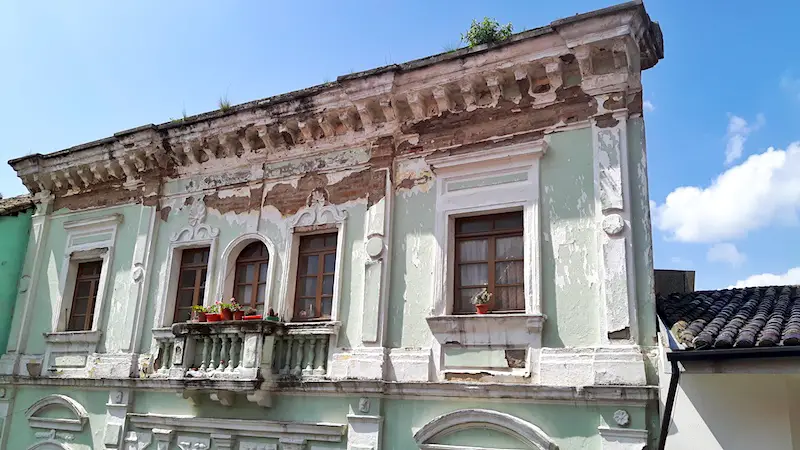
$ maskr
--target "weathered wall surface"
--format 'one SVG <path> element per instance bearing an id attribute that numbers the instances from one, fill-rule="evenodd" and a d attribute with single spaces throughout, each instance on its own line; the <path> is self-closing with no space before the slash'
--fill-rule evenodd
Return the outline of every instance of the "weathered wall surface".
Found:
<path id="1" fill-rule="evenodd" d="M 0 217 L 0 262 L 0 313 L 0 354 L 5 353 L 8 341 L 12 319 L 14 315 L 16 299 L 28 241 L 31 223 L 31 211 L 24 211 L 13 215 Z"/>

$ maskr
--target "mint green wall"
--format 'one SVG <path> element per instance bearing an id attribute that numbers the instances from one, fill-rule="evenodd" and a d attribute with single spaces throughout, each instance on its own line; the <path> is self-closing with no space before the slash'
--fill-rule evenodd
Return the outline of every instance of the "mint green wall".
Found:
<path id="1" fill-rule="evenodd" d="M 594 212 L 593 157 L 591 129 L 585 128 L 550 135 L 549 149 L 540 161 L 541 249 L 542 271 L 542 310 L 547 317 L 543 330 L 543 347 L 591 346 L 599 344 L 600 306 L 602 302 L 600 298 Z"/>
<path id="2" fill-rule="evenodd" d="M 14 215 L 0 216 L 0 270 L 0 355 L 6 352 L 11 327 L 11 323 L 15 308 L 18 282 L 21 276 L 30 231 L 32 210 L 28 210 Z"/>
<path id="3" fill-rule="evenodd" d="M 63 388 L 46 388 L 22 387 L 16 391 L 12 416 L 6 420 L 11 420 L 6 447 L 7 449 L 22 450 L 29 447 L 38 441 L 35 437 L 35 433 L 50 430 L 30 428 L 24 412 L 34 403 L 44 397 L 55 394 L 67 395 L 80 403 L 87 411 L 89 415 L 89 421 L 81 432 L 69 432 L 74 435 L 74 440 L 70 441 L 70 446 L 76 450 L 88 450 L 104 448 L 102 444 L 108 395 L 108 391 L 92 391 Z M 53 411 L 46 415 L 52 416 L 60 412 Z"/>

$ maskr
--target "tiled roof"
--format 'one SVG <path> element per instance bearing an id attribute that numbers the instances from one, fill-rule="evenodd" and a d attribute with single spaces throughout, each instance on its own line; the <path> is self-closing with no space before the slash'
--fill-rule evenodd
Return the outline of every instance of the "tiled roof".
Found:
<path id="1" fill-rule="evenodd" d="M 33 202 L 30 195 L 23 195 L 9 198 L 0 198 L 0 216 L 16 214 L 17 213 L 33 207 Z"/>
<path id="2" fill-rule="evenodd" d="M 673 294 L 665 297 L 661 296 L 657 299 L 657 307 L 659 315 L 669 328 L 673 336 L 688 349 L 716 349 L 785 346 L 800 346 L 800 286 L 774 286 L 694 292 L 687 294 Z"/>

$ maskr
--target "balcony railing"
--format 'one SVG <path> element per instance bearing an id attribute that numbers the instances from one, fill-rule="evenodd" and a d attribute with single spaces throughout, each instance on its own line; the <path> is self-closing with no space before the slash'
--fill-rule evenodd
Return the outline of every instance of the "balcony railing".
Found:
<path id="1" fill-rule="evenodd" d="M 240 381 L 265 382 L 267 387 L 286 380 L 320 379 L 325 377 L 327 370 L 330 336 L 336 332 L 339 323 L 282 323 L 267 321 L 225 321 L 221 322 L 190 322 L 176 323 L 172 327 L 152 330 L 159 349 L 150 378 L 163 378 L 173 380 Z M 242 386 L 245 391 L 253 386 Z"/>

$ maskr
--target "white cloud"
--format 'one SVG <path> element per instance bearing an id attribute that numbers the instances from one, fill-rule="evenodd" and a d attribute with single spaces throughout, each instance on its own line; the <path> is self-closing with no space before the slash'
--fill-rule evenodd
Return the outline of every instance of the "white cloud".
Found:
<path id="1" fill-rule="evenodd" d="M 766 122 L 763 114 L 757 114 L 755 123 L 750 126 L 744 118 L 734 115 L 730 115 L 727 132 L 727 142 L 725 154 L 725 164 L 729 164 L 740 158 L 743 152 L 745 143 L 749 135 L 763 126 Z"/>
<path id="2" fill-rule="evenodd" d="M 785 274 L 776 274 L 768 273 L 753 275 L 743 280 L 737 281 L 735 285 L 729 287 L 735 287 L 739 288 L 743 287 L 760 286 L 767 286 L 790 285 L 800 284 L 800 267 L 790 268 Z"/>
<path id="3" fill-rule="evenodd" d="M 796 224 L 800 201 L 800 141 L 789 144 L 786 150 L 770 148 L 763 153 L 753 155 L 740 164 L 730 168 L 721 174 L 707 187 L 685 186 L 677 188 L 667 196 L 665 202 L 651 209 L 655 226 L 660 230 L 668 233 L 672 239 L 685 242 L 705 242 L 714 243 L 746 236 L 748 232 L 774 224 Z"/>
<path id="4" fill-rule="evenodd" d="M 643 110 L 647 112 L 653 112 L 655 109 L 655 105 L 654 107 L 653 103 L 648 100 L 645 100 L 643 103 Z"/>
<path id="5" fill-rule="evenodd" d="M 719 243 L 711 246 L 707 253 L 707 260 L 710 262 L 721 262 L 729 264 L 734 267 L 738 267 L 740 265 L 746 260 L 746 256 L 738 250 L 734 244 L 728 243 Z"/>
<path id="6" fill-rule="evenodd" d="M 679 257 L 671 257 L 670 262 L 677 268 L 688 268 L 692 266 L 693 266 L 693 262 L 690 260 Z"/>
<path id="7" fill-rule="evenodd" d="M 795 97 L 796 100 L 800 100 L 800 78 L 795 77 L 790 73 L 786 73 L 782 75 L 780 82 L 780 87 L 786 92 Z"/>

